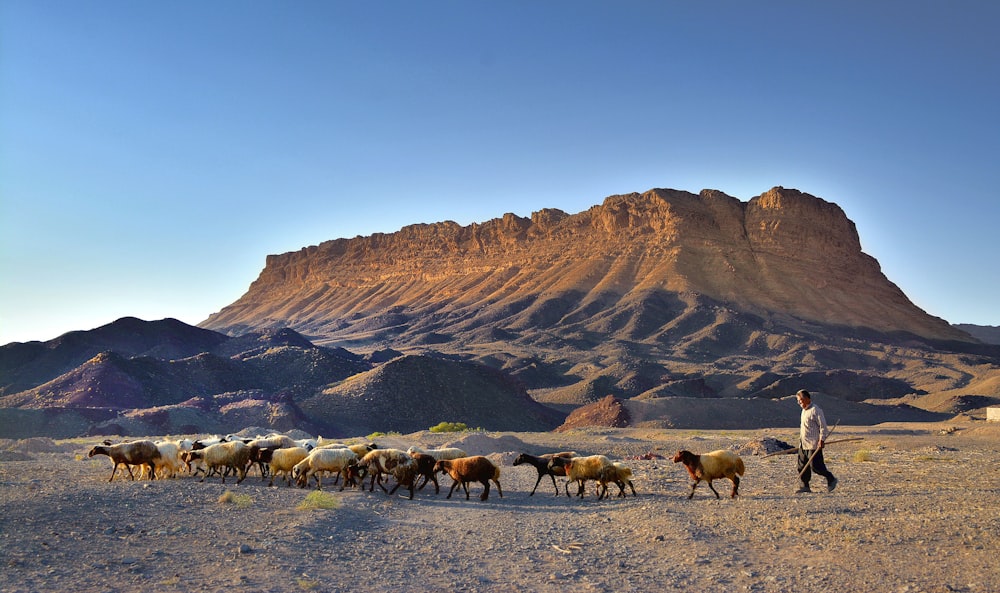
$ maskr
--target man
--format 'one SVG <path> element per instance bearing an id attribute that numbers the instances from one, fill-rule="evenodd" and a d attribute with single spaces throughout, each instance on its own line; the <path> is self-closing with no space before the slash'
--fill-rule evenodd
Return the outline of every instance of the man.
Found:
<path id="1" fill-rule="evenodd" d="M 800 441 L 797 466 L 800 476 L 800 485 L 797 493 L 811 492 L 809 484 L 812 472 L 824 477 L 827 482 L 827 489 L 832 492 L 836 488 L 838 479 L 826 468 L 823 457 L 823 450 L 824 442 L 830 432 L 823 411 L 817 406 L 811 402 L 811 396 L 807 390 L 799 390 L 796 395 L 798 403 L 802 409 L 800 421 Z"/>

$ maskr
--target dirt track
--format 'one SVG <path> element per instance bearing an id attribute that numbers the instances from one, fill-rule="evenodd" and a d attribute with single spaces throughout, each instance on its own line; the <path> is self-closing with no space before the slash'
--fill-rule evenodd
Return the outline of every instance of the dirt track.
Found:
<path id="1" fill-rule="evenodd" d="M 725 499 L 730 483 L 717 481 L 718 501 L 703 484 L 689 502 L 687 472 L 667 459 L 630 460 L 639 496 L 597 501 L 591 487 L 583 500 L 554 496 L 551 481 L 542 481 L 535 496 L 527 496 L 537 476 L 531 467 L 510 465 L 512 443 L 532 452 L 572 449 L 584 454 L 603 453 L 617 459 L 650 452 L 667 455 L 682 447 L 698 452 L 744 444 L 765 435 L 792 441 L 794 430 L 727 432 L 608 430 L 567 433 L 513 433 L 467 436 L 467 448 L 500 446 L 491 452 L 502 462 L 503 499 L 494 491 L 487 502 L 456 495 L 446 500 L 447 487 L 437 496 L 430 487 L 409 500 L 380 492 L 330 489 L 339 505 L 336 509 L 298 510 L 308 491 L 268 486 L 252 476 L 239 486 L 212 478 L 203 483 L 187 477 L 152 482 L 108 481 L 110 462 L 106 457 L 86 458 L 89 441 L 9 441 L 0 448 L 0 561 L 3 567 L 2 592 L 377 591 L 608 591 L 699 590 L 819 592 L 884 591 L 899 592 L 1000 591 L 997 551 L 1000 540 L 1000 427 L 976 423 L 960 425 L 948 435 L 950 425 L 840 427 L 839 436 L 865 436 L 864 440 L 831 447 L 826 460 L 841 482 L 836 492 L 794 495 L 794 456 L 763 457 L 744 454 L 747 470 L 738 500 Z M 456 436 L 421 433 L 380 441 L 380 446 L 439 445 Z M 231 502 L 218 501 L 226 491 L 239 495 Z"/>

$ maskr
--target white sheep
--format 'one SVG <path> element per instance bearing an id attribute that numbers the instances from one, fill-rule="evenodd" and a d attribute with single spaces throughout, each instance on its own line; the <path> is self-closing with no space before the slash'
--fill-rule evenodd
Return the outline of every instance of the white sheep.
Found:
<path id="1" fill-rule="evenodd" d="M 135 479 L 131 469 L 131 465 L 139 465 L 148 466 L 150 479 L 155 479 L 155 462 L 159 459 L 160 453 L 153 441 L 145 440 L 139 440 L 112 445 L 101 445 L 95 446 L 88 452 L 88 458 L 100 454 L 109 456 L 114 463 L 113 470 L 108 482 L 111 482 L 120 465 L 124 465 L 128 471 L 131 479 Z"/>
<path id="2" fill-rule="evenodd" d="M 292 468 L 292 478 L 296 480 L 300 487 L 305 487 L 308 483 L 310 475 L 316 477 L 317 489 L 321 489 L 321 472 L 329 472 L 339 475 L 344 473 L 344 482 L 341 486 L 340 490 L 344 489 L 348 481 L 346 473 L 349 466 L 357 464 L 358 460 L 357 455 L 349 449 L 334 448 L 330 449 L 317 448 L 312 451 L 301 461 Z"/>
<path id="3" fill-rule="evenodd" d="M 435 458 L 435 460 L 439 461 L 443 459 L 455 459 L 469 456 L 464 450 L 456 447 L 451 447 L 431 449 L 424 450 L 418 446 L 410 446 L 407 451 L 408 454 L 419 453 L 429 455 Z"/>
<path id="4" fill-rule="evenodd" d="M 610 459 L 603 455 L 592 455 L 580 457 L 553 457 L 549 463 L 549 467 L 553 469 L 560 467 L 565 469 L 567 480 L 565 489 L 566 495 L 570 496 L 568 491 L 570 482 L 578 482 L 577 496 L 582 498 L 584 494 L 584 487 L 586 480 L 599 480 L 606 469 L 612 466 Z"/>
<path id="5" fill-rule="evenodd" d="M 174 478 L 182 466 L 182 462 L 180 458 L 181 447 L 178 441 L 161 440 L 155 442 L 156 446 L 160 453 L 160 458 L 154 461 L 155 470 L 161 472 L 161 477 L 165 477 Z"/>
<path id="6" fill-rule="evenodd" d="M 724 450 L 718 450 L 705 454 L 698 455 L 686 450 L 682 450 L 677 452 L 673 459 L 675 463 L 679 462 L 683 463 L 694 481 L 688 499 L 693 497 L 695 489 L 700 481 L 705 480 L 718 500 L 719 495 L 712 485 L 712 480 L 725 477 L 731 480 L 733 484 L 731 498 L 737 497 L 740 478 L 745 472 L 745 466 L 741 457 L 732 451 Z"/>

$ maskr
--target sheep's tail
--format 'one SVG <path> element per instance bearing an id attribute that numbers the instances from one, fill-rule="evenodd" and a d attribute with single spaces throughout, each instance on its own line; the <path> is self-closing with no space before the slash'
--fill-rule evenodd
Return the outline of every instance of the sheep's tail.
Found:
<path id="1" fill-rule="evenodd" d="M 737 456 L 735 463 L 735 470 L 737 474 L 741 476 L 744 475 L 745 469 L 745 465 L 741 457 Z"/>

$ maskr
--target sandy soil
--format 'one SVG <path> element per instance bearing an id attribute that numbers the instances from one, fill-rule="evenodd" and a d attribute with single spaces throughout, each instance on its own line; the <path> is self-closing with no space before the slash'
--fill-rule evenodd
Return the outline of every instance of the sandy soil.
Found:
<path id="1" fill-rule="evenodd" d="M 108 481 L 111 462 L 105 457 L 86 458 L 91 441 L 24 440 L 0 443 L 0 592 L 205 592 L 464 591 L 491 592 L 638 591 L 891 592 L 1000 591 L 997 555 L 1000 538 L 1000 426 L 981 423 L 839 427 L 835 436 L 864 438 L 828 448 L 826 461 L 841 481 L 836 491 L 805 494 L 794 495 L 795 457 L 744 454 L 747 470 L 738 500 L 728 499 L 729 482 L 715 482 L 721 501 L 702 484 L 691 501 L 686 471 L 668 459 L 630 460 L 639 496 L 597 501 L 590 486 L 583 500 L 556 495 L 548 478 L 529 496 L 537 474 L 530 466 L 510 466 L 515 453 L 573 449 L 583 454 L 602 453 L 621 460 L 648 452 L 668 456 L 681 447 L 697 452 L 747 445 L 767 436 L 794 443 L 794 429 L 712 432 L 635 429 L 465 435 L 460 442 L 473 454 L 492 453 L 502 465 L 503 498 L 493 491 L 488 501 L 456 495 L 449 500 L 429 487 L 410 500 L 380 492 L 327 489 L 338 507 L 330 509 L 299 509 L 310 491 L 268 486 L 254 475 L 238 486 L 212 478 L 203 483 L 189 477 L 154 481 Z M 379 440 L 380 446 L 441 445 L 460 437 L 421 433 Z"/>

